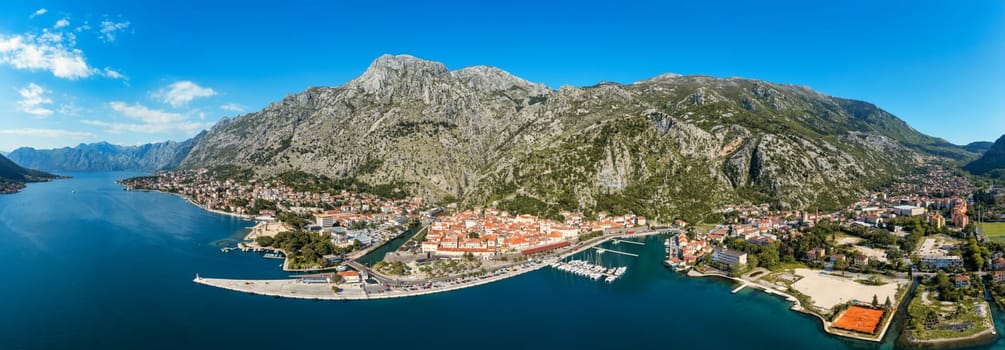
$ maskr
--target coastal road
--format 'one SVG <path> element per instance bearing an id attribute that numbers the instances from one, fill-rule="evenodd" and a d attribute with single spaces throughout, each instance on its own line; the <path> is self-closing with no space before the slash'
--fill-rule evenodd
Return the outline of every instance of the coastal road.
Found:
<path id="1" fill-rule="evenodd" d="M 578 243 L 570 247 L 572 249 L 557 255 L 559 259 L 563 259 L 612 239 L 629 239 L 635 237 L 644 237 L 652 235 L 669 233 L 676 234 L 684 231 L 677 229 L 663 229 L 657 230 L 641 231 L 629 234 L 625 232 L 634 230 L 630 228 L 618 229 L 587 241 Z M 346 264 L 358 271 L 365 272 L 382 285 L 386 284 L 395 287 L 403 287 L 422 285 L 429 283 L 443 282 L 455 279 L 457 277 L 445 277 L 414 281 L 401 280 L 375 272 L 370 268 L 354 260 L 350 260 Z M 524 262 L 517 262 L 510 265 L 500 267 L 489 272 L 512 267 L 522 264 Z M 550 254 L 541 258 L 546 258 L 554 256 Z"/>

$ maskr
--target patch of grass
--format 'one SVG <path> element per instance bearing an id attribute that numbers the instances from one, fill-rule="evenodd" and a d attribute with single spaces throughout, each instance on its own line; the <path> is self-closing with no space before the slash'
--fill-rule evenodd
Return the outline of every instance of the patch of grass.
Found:
<path id="1" fill-rule="evenodd" d="M 1001 242 L 1005 242 L 1005 222 L 984 222 L 979 225 L 983 227 L 979 227 L 977 228 L 987 235 L 991 240 Z"/>
<path id="2" fill-rule="evenodd" d="M 716 227 L 716 225 L 714 224 L 698 224 L 694 225 L 695 232 L 706 233 L 707 233 Z"/>
<path id="3" fill-rule="evenodd" d="M 851 238 L 855 239 L 859 242 L 864 241 L 861 237 L 857 237 L 843 232 L 836 232 L 832 234 L 834 239 L 833 243 L 837 244 L 837 242 L 841 241 L 846 238 Z M 829 240 L 833 237 L 827 235 L 827 239 Z"/>
<path id="4" fill-rule="evenodd" d="M 801 262 L 780 262 L 769 269 L 774 272 L 785 271 L 792 272 L 798 268 L 809 268 L 805 263 Z"/>
<path id="5" fill-rule="evenodd" d="M 881 286 L 887 284 L 887 282 L 881 280 L 861 279 L 857 279 L 856 282 L 866 285 L 875 286 Z"/>

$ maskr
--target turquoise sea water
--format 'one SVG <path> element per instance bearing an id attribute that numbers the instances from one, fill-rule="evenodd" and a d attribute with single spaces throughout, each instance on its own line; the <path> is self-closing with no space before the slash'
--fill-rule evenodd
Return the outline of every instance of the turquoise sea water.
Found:
<path id="1" fill-rule="evenodd" d="M 242 294 L 191 283 L 196 272 L 208 277 L 284 278 L 277 261 L 251 253 L 222 253 L 214 242 L 241 237 L 250 222 L 203 211 L 173 194 L 123 191 L 113 180 L 137 174 L 119 173 L 90 173 L 51 183 L 31 184 L 22 193 L 0 197 L 0 349 L 120 349 L 239 348 L 262 349 L 322 347 L 330 348 L 567 349 L 693 348 L 716 349 L 825 349 L 874 348 L 878 345 L 838 339 L 824 334 L 817 320 L 788 310 L 789 305 L 781 299 L 748 289 L 732 295 L 730 283 L 714 279 L 689 279 L 662 268 L 662 237 L 647 238 L 645 247 L 626 244 L 605 246 L 642 255 L 636 258 L 605 254 L 599 257 L 604 264 L 630 267 L 625 276 L 613 284 L 591 281 L 548 268 L 495 283 L 458 291 L 411 298 L 365 302 L 330 302 L 282 299 Z M 893 348 L 889 337 L 883 348 Z"/>

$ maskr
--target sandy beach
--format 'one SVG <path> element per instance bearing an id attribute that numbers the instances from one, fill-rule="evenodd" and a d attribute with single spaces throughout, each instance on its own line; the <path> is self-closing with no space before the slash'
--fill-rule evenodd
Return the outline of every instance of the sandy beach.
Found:
<path id="1" fill-rule="evenodd" d="M 887 297 L 895 303 L 896 294 L 899 284 L 894 280 L 880 286 L 867 285 L 857 282 L 852 278 L 841 277 L 823 273 L 819 270 L 801 269 L 795 269 L 795 274 L 803 278 L 792 284 L 793 288 L 811 297 L 814 305 L 822 309 L 831 309 L 835 306 L 854 300 L 865 303 L 870 303 L 875 295 L 881 304 Z"/>

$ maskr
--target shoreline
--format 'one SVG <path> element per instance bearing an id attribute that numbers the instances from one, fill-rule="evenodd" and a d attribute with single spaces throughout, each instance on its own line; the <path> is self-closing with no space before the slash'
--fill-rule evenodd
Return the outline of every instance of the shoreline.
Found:
<path id="1" fill-rule="evenodd" d="M 983 331 L 973 334 L 967 336 L 950 338 L 922 339 L 916 339 L 911 335 L 911 331 L 905 328 L 902 337 L 905 344 L 915 347 L 960 347 L 980 345 L 992 342 L 998 338 L 997 331 L 995 327 L 993 314 L 991 310 L 991 302 L 984 301 L 988 311 L 991 324 L 989 328 Z"/>
<path id="2" fill-rule="evenodd" d="M 270 296 L 282 298 L 324 300 L 360 300 L 387 299 L 409 297 L 440 293 L 474 287 L 499 281 L 529 273 L 551 265 L 555 260 L 546 260 L 518 270 L 471 281 L 467 283 L 454 284 L 415 290 L 393 289 L 388 292 L 369 294 L 363 288 L 362 283 L 343 285 L 325 283 L 311 284 L 303 283 L 296 279 L 262 280 L 249 280 L 205 278 L 197 276 L 192 282 L 222 289 L 256 295 Z M 342 290 L 338 292 L 332 291 L 331 287 L 337 287 Z"/>
<path id="3" fill-rule="evenodd" d="M 738 278 L 716 273 L 702 273 L 691 269 L 685 274 L 689 277 L 718 277 L 736 282 L 741 283 L 743 288 L 748 286 L 761 289 L 765 294 L 780 296 L 793 303 L 789 309 L 794 311 L 813 316 L 820 320 L 824 332 L 831 335 L 872 342 L 881 343 L 893 321 L 893 317 L 898 309 L 893 309 L 891 315 L 882 326 L 882 331 L 874 337 L 832 330 L 830 326 L 831 322 L 824 317 L 804 307 L 799 299 L 785 292 L 757 283 L 751 282 Z"/>
<path id="4" fill-rule="evenodd" d="M 126 191 L 149 192 L 171 194 L 183 199 L 190 204 L 208 212 L 238 218 L 247 221 L 260 222 L 254 219 L 254 216 L 234 213 L 213 209 L 195 202 L 191 197 L 178 193 L 147 189 L 128 189 L 127 186 Z M 252 251 L 256 252 L 261 251 L 270 251 L 283 253 L 284 259 L 282 268 L 284 272 L 323 272 L 336 270 L 336 266 L 319 269 L 289 269 L 289 254 L 278 248 L 254 246 L 246 246 L 242 248 L 240 245 L 236 247 L 244 252 Z M 372 246 L 360 251 L 354 253 L 363 252 L 358 256 L 363 257 L 370 252 L 377 249 L 381 246 L 385 245 L 391 240 L 387 240 L 378 245 Z M 249 232 L 242 237 L 246 242 L 253 232 Z M 254 226 L 246 228 L 253 230 Z M 407 231 L 405 229 L 399 236 Z"/>
<path id="5" fill-rule="evenodd" d="M 554 263 L 613 239 L 637 237 L 642 237 L 661 234 L 658 230 L 644 233 L 630 234 L 619 234 L 608 236 L 601 236 L 596 240 L 567 252 L 550 257 L 534 260 L 531 266 L 526 266 L 527 262 L 500 267 L 497 271 L 507 268 L 517 268 L 517 271 L 502 272 L 502 274 L 479 279 L 475 277 L 467 283 L 455 284 L 416 290 L 405 290 L 393 289 L 389 292 L 374 294 L 367 294 L 360 284 L 350 285 L 339 293 L 332 292 L 331 287 L 343 287 L 339 285 L 325 283 L 313 284 L 302 283 L 296 279 L 264 280 L 252 280 L 205 278 L 198 276 L 192 282 L 218 288 L 251 294 L 287 298 L 326 300 L 363 300 L 397 298 L 423 295 L 446 292 L 478 286 L 518 276 L 550 266 Z M 435 284 L 444 282 L 425 282 Z"/>
<path id="6" fill-rule="evenodd" d="M 944 346 L 959 347 L 983 344 L 998 338 L 993 326 L 992 327 L 984 331 L 963 337 L 951 338 L 925 339 L 916 339 L 905 333 L 904 341 L 909 345 L 916 347 L 930 347 L 928 346 L 940 347 Z"/>
<path id="7" fill-rule="evenodd" d="M 255 221 L 253 216 L 241 214 L 227 212 L 210 208 L 199 204 L 189 197 L 180 193 L 170 192 L 148 189 L 131 189 L 127 186 L 123 185 L 125 190 L 131 192 L 144 192 L 161 193 L 174 195 L 185 200 L 189 203 L 208 212 L 239 218 L 249 221 Z"/>

